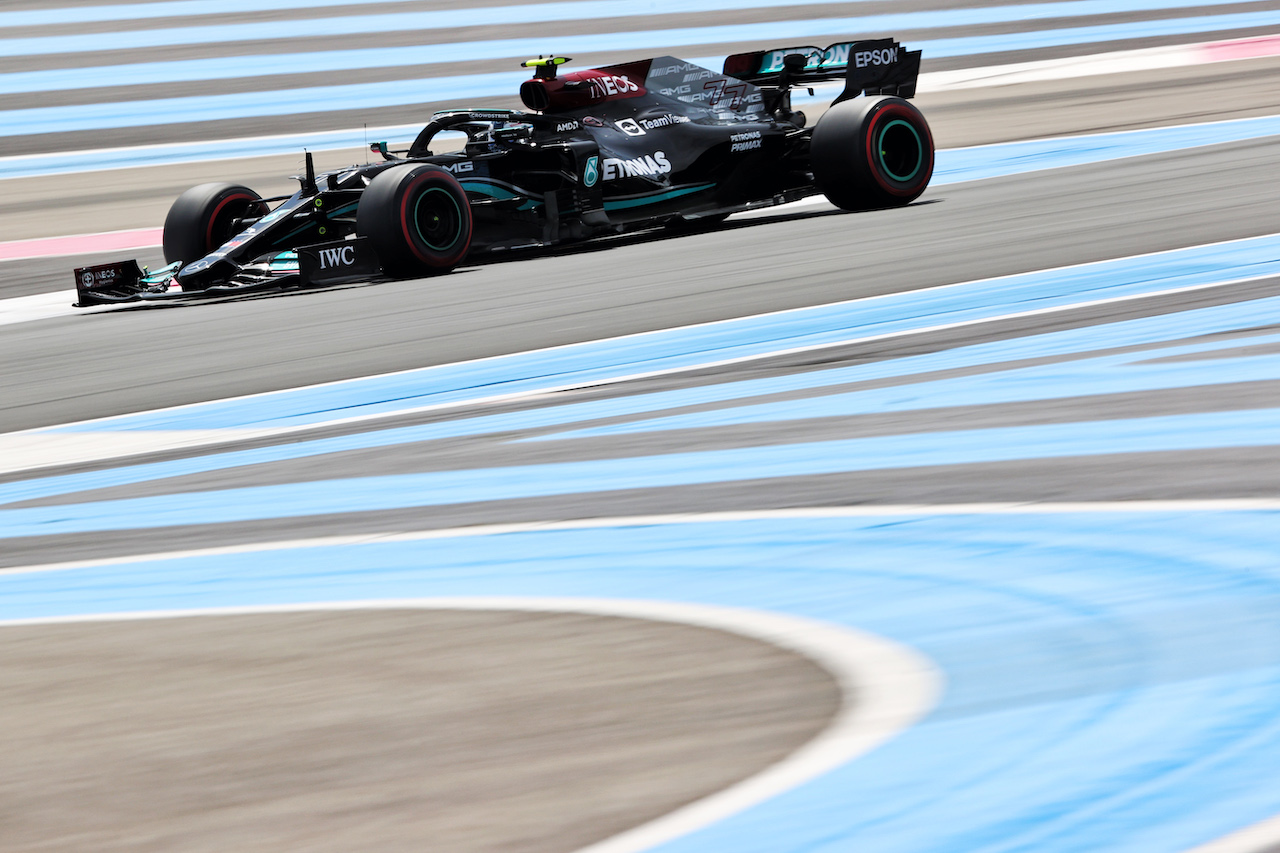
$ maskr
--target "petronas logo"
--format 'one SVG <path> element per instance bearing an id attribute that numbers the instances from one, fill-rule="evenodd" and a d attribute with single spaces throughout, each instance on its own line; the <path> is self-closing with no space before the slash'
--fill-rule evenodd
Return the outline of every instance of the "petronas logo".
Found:
<path id="1" fill-rule="evenodd" d="M 599 175 L 599 160 L 598 156 L 592 156 L 587 159 L 583 175 L 584 185 L 589 188 L 594 187 L 598 181 Z"/>

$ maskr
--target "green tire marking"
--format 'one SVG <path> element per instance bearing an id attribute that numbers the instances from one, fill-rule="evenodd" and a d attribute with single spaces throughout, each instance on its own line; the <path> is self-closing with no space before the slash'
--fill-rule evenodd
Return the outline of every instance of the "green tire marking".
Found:
<path id="1" fill-rule="evenodd" d="M 414 208 L 414 226 L 420 239 L 431 249 L 438 252 L 445 252 L 457 243 L 461 236 L 461 228 L 456 229 L 453 238 L 446 245 L 435 245 L 423 232 L 421 210 L 423 203 L 434 194 L 439 194 L 446 198 L 452 206 L 460 224 L 462 219 L 461 212 L 457 202 L 450 193 L 440 187 L 430 187 L 416 200 Z M 437 215 L 432 218 L 433 223 L 439 222 L 440 217 Z"/>
<path id="2" fill-rule="evenodd" d="M 918 133 L 910 123 L 898 119 L 890 122 L 881 129 L 877 147 L 881 167 L 886 174 L 895 181 L 906 183 L 912 180 L 921 170 L 923 163 L 923 144 Z M 910 173 L 904 176 L 897 173 L 886 163 L 886 152 L 884 148 L 884 140 L 890 129 L 896 126 L 901 126 L 906 128 L 915 140 L 917 156 L 915 164 Z"/>

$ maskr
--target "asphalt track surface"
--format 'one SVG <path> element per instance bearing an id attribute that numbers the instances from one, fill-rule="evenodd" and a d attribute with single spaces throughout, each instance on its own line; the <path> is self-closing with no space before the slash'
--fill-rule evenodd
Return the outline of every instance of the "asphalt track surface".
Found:
<path id="1" fill-rule="evenodd" d="M 661 847 L 665 850 L 1187 850 L 1279 813 L 1277 534 L 1277 278 L 1262 275 L 1154 295 L 1030 314 L 983 280 L 1280 233 L 1274 189 L 1280 152 L 1274 137 L 933 188 L 906 210 L 848 214 L 815 207 L 733 222 L 708 233 L 595 246 L 466 267 L 443 279 L 104 311 L 0 327 L 0 423 L 10 432 L 874 297 L 851 311 L 847 334 L 815 348 L 619 381 L 592 378 L 596 350 L 570 351 L 522 390 L 500 365 L 470 380 L 417 374 L 61 431 L 111 449 L 132 436 L 197 435 L 206 445 L 0 475 L 0 566 L 64 568 L 6 574 L 1 618 L 439 596 L 507 595 L 666 599 L 788 613 L 874 632 L 921 651 L 941 670 L 947 689 L 924 724 L 807 785 Z M 7 713 L 1 825 L 21 827 L 14 849 L 294 849 L 411 848 L 576 850 L 762 770 L 825 726 L 839 706 L 861 701 L 799 655 L 719 631 L 603 617 L 497 613 L 252 616 L 14 627 L 0 659 Z M 1280 64 L 1264 61 L 936 95 L 919 99 L 944 146 L 1280 113 Z M 84 206 L 124 228 L 157 225 L 167 199 L 205 165 L 42 179 L 59 190 L 39 203 L 34 179 L 15 181 L 0 218 L 16 237 L 86 231 Z M 4 297 L 65 288 L 78 258 L 0 263 Z M 946 284 L 993 301 L 992 320 L 950 327 L 937 301 L 894 302 Z M 861 312 L 920 330 L 875 340 Z M 240 547 L 239 551 L 136 561 L 134 555 Z M 345 536 L 329 544 L 256 550 L 258 545 Z M 251 183 L 280 161 L 236 165 Z M 141 141 L 112 130 L 103 145 Z M 636 374 L 660 355 L 633 355 Z M 253 132 L 248 119 L 218 132 Z"/>

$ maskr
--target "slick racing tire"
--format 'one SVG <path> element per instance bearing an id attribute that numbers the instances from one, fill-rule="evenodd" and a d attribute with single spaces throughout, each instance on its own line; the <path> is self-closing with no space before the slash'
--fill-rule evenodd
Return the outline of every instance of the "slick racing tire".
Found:
<path id="1" fill-rule="evenodd" d="M 368 238 L 388 275 L 402 278 L 448 272 L 464 259 L 470 247 L 473 230 L 473 220 L 466 192 L 450 172 L 440 167 L 428 164 L 407 164 L 391 168 L 375 176 L 361 197 L 357 211 L 357 235 Z"/>
<path id="2" fill-rule="evenodd" d="M 934 144 L 928 124 L 918 109 L 906 100 L 891 96 L 868 96 L 837 103 L 821 117 L 814 129 L 811 141 L 811 163 L 816 186 L 834 204 L 848 211 L 905 205 L 918 197 L 928 185 L 934 166 Z"/>
<path id="3" fill-rule="evenodd" d="M 166 261 L 170 263 L 177 261 L 191 262 L 204 257 L 232 238 L 240 230 L 238 220 L 264 215 L 269 210 L 259 194 L 245 187 L 229 183 L 208 183 L 191 188 L 177 198 L 168 212 L 163 229 L 163 250 Z"/>

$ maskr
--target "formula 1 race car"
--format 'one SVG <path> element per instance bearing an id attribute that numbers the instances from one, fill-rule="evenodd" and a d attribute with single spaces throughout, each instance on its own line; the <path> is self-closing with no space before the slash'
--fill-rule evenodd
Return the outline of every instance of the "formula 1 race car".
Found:
<path id="1" fill-rule="evenodd" d="M 718 222 L 734 212 L 789 202 L 820 193 L 840 208 L 853 210 L 905 205 L 922 194 L 932 175 L 935 148 L 926 120 L 912 104 L 921 53 L 905 50 L 891 38 L 731 55 L 720 73 L 668 56 L 570 73 L 558 74 L 563 56 L 525 61 L 534 74 L 519 90 L 527 111 L 476 109 L 437 112 L 404 152 L 375 144 L 380 161 L 316 175 L 309 153 L 298 191 L 286 198 L 264 199 L 246 187 L 228 183 L 202 184 L 182 194 L 171 207 L 162 232 L 166 268 L 148 273 L 134 261 L 76 269 L 79 306 L 181 296 L 443 273 L 482 253 L 555 244 L 662 226 L 690 227 Z M 792 106 L 791 89 L 843 78 L 844 89 L 812 128 Z M 461 150 L 432 153 L 433 140 L 447 132 L 466 134 Z"/>

